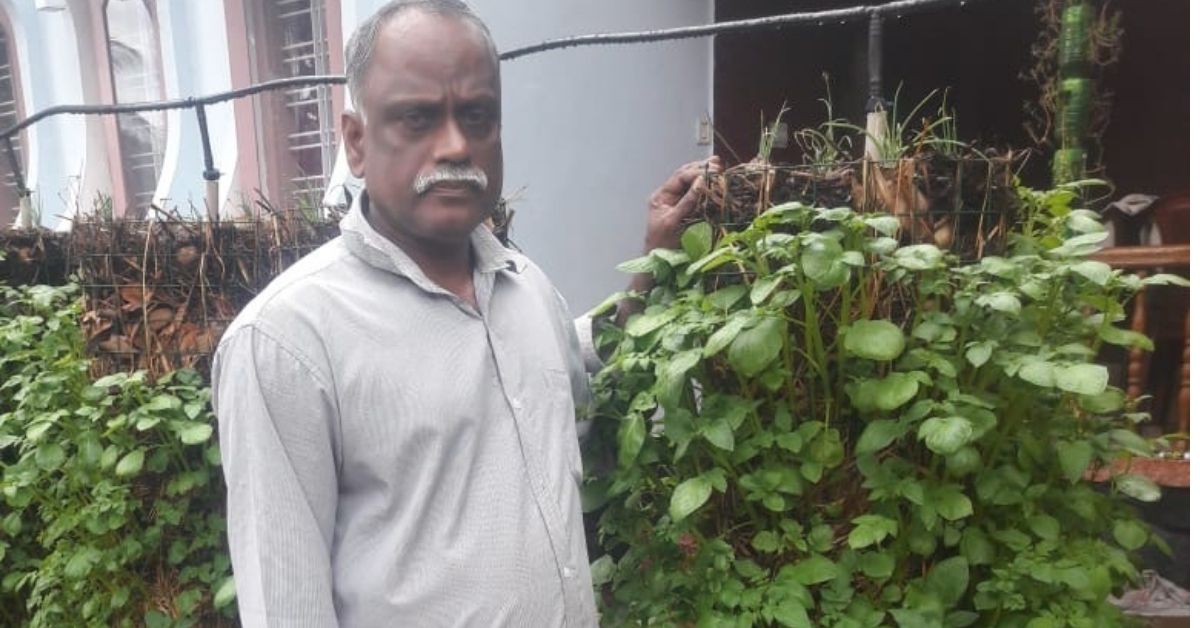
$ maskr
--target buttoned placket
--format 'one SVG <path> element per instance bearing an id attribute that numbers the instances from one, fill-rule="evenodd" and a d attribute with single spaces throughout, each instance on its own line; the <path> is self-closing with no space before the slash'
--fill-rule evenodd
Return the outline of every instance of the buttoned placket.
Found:
<path id="1" fill-rule="evenodd" d="M 564 625 L 574 625 L 570 618 L 584 616 L 584 604 L 590 601 L 582 599 L 578 589 L 578 572 L 572 565 L 575 558 L 566 537 L 567 520 L 550 493 L 548 476 L 542 465 L 543 452 L 534 451 L 536 427 L 529 425 L 530 418 L 519 392 L 524 389 L 523 370 L 513 357 L 520 353 L 506 350 L 504 341 L 496 333 L 490 319 L 490 305 L 501 267 L 494 267 L 481 271 L 477 267 L 473 272 L 476 307 L 431 281 L 422 273 L 398 250 L 385 241 L 374 231 L 362 233 L 369 246 L 389 260 L 392 271 L 404 276 L 426 292 L 446 299 L 464 314 L 483 326 L 502 395 L 507 403 L 515 429 L 529 486 L 549 541 L 560 583 L 565 614 Z"/>
<path id="2" fill-rule="evenodd" d="M 535 450 L 530 416 L 519 392 L 525 388 L 522 369 L 508 357 L 518 354 L 505 349 L 506 342 L 496 332 L 490 321 L 490 301 L 495 286 L 497 273 L 476 273 L 476 296 L 479 307 L 479 319 L 484 328 L 491 355 L 503 396 L 508 403 L 511 418 L 515 427 L 527 479 L 550 544 L 561 586 L 565 615 L 564 619 L 581 616 L 583 610 L 573 590 L 576 571 L 571 565 L 573 556 L 565 535 L 566 521 L 550 494 L 548 477 L 541 463 L 545 456 Z"/>

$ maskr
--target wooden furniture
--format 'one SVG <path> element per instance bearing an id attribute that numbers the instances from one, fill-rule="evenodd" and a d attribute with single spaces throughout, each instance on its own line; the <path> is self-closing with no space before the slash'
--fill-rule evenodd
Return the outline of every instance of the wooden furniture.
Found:
<path id="1" fill-rule="evenodd" d="M 1176 245 L 1113 247 L 1105 249 L 1093 255 L 1092 259 L 1104 262 L 1115 268 L 1131 271 L 1142 277 L 1157 269 L 1169 271 L 1188 270 L 1190 257 L 1190 246 L 1186 244 Z M 1183 318 L 1183 356 L 1180 367 L 1180 385 L 1176 400 L 1176 431 L 1185 434 L 1189 432 L 1190 371 L 1189 354 L 1190 312 L 1185 311 Z M 1129 398 L 1137 398 L 1146 392 L 1147 353 L 1138 347 L 1129 350 L 1126 390 Z M 1138 292 L 1134 299 L 1130 329 L 1151 336 L 1147 328 L 1146 290 Z"/>

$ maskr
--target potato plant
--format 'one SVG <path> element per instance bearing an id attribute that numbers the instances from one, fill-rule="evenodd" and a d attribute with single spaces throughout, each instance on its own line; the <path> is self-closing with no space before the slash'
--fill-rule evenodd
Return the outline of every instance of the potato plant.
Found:
<path id="1" fill-rule="evenodd" d="M 0 624 L 36 626 L 183 626 L 232 624 L 234 590 L 224 536 L 223 488 L 208 389 L 195 371 L 180 371 L 150 383 L 142 372 L 111 375 L 92 381 L 84 348 L 77 288 L 39 286 L 12 288 L 0 286 L 0 491 Z"/>
<path id="2" fill-rule="evenodd" d="M 591 437 L 585 448 L 585 507 L 597 521 L 594 541 L 602 555 L 592 566 L 605 625 L 788 626 L 1114 626 L 1126 620 L 1105 600 L 1138 575 L 1130 552 L 1156 540 L 1123 499 L 1158 500 L 1160 489 L 1140 475 L 1117 475 L 1106 493 L 1086 479 L 1089 469 L 1152 451 L 1134 427 L 1145 415 L 1135 411 L 1094 358 L 1103 343 L 1150 348 L 1148 338 L 1120 327 L 1126 300 L 1145 284 L 1184 283 L 1164 275 L 1140 279 L 1086 258 L 1106 236 L 1096 214 L 1072 208 L 1078 186 L 1047 191 L 1019 190 L 1026 214 L 1006 253 L 965 265 L 932 244 L 897 242 L 898 219 L 788 202 L 764 212 L 746 229 L 717 236 L 706 222 L 685 231 L 682 250 L 659 250 L 621 265 L 628 272 L 653 272 L 659 283 L 624 329 L 609 326 L 597 334 L 608 363 L 595 379 Z"/>

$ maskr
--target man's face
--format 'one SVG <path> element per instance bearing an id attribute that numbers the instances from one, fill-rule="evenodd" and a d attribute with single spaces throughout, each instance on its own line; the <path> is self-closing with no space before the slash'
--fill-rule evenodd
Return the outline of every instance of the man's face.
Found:
<path id="1" fill-rule="evenodd" d="M 444 245 L 463 242 L 494 206 L 502 186 L 503 166 L 500 133 L 500 82 L 498 65 L 479 30 L 473 25 L 456 18 L 413 11 L 396 17 L 379 30 L 359 104 L 367 123 L 350 113 L 343 117 L 343 130 L 351 172 L 365 180 L 373 223 L 387 235 Z M 460 183 L 435 184 L 419 195 L 413 184 L 447 166 L 474 168 L 487 175 L 486 189 Z"/>

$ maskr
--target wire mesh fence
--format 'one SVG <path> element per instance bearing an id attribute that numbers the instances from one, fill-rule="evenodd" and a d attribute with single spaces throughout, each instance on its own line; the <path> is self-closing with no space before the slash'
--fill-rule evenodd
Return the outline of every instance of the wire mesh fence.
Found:
<path id="1" fill-rule="evenodd" d="M 141 221 L 114 220 L 89 217 L 76 222 L 69 238 L 69 256 L 76 269 L 84 300 L 82 323 L 88 349 L 96 358 L 93 363 L 94 375 L 144 368 L 152 378 L 187 366 L 208 373 L 212 352 L 233 317 L 276 276 L 306 254 L 338 235 L 337 216 L 313 216 L 297 211 L 273 211 L 256 218 L 225 221 L 163 220 Z"/>
<path id="2" fill-rule="evenodd" d="M 1027 151 L 998 154 L 970 156 L 924 155 L 887 162 L 859 160 L 819 165 L 780 165 L 752 162 L 735 166 L 718 175 L 710 175 L 709 188 L 715 191 L 702 204 L 701 215 L 719 232 L 741 229 L 772 206 L 795 201 L 818 207 L 848 207 L 860 212 L 896 215 L 901 225 L 900 243 L 932 243 L 968 262 L 1001 251 L 1018 216 L 1018 205 L 1014 190 L 1016 176 L 1028 155 Z"/>

